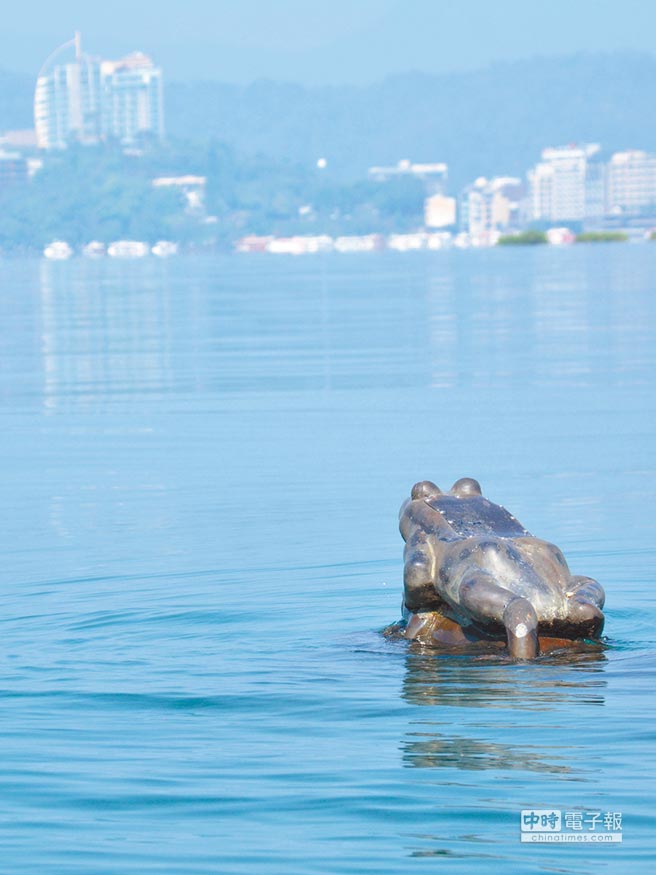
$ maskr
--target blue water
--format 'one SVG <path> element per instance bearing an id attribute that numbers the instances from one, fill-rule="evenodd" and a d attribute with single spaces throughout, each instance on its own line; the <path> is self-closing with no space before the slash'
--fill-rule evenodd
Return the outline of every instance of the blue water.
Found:
<path id="1" fill-rule="evenodd" d="M 0 377 L 3 474 L 0 872 L 14 875 L 135 873 L 301 875 L 316 873 L 644 873 L 654 858 L 656 483 L 656 246 L 597 246 L 551 249 L 360 256 L 180 258 L 167 261 L 0 261 Z M 607 590 L 607 649 L 602 653 L 514 666 L 501 660 L 417 652 L 377 631 L 399 616 L 402 564 L 396 512 L 414 481 L 429 477 L 445 488 L 464 475 L 477 477 L 488 497 L 505 505 L 533 532 L 560 545 L 575 572 L 597 577 Z M 530 846 L 519 843 L 519 810 L 549 808 L 622 813 L 623 844 Z"/>

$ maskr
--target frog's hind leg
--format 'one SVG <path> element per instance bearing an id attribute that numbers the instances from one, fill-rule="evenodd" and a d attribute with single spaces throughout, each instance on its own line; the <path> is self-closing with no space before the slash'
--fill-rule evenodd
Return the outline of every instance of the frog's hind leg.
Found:
<path id="1" fill-rule="evenodd" d="M 406 543 L 404 554 L 404 606 L 408 611 L 415 613 L 438 610 L 444 606 L 443 602 L 437 593 L 433 583 L 435 571 L 435 561 L 434 550 L 425 533 L 418 531 L 411 536 Z"/>
<path id="2" fill-rule="evenodd" d="M 482 625 L 492 622 L 503 625 L 506 631 L 509 652 L 514 659 L 532 659 L 538 655 L 538 620 L 535 610 L 529 601 L 516 595 L 498 584 L 492 576 L 482 571 L 477 570 L 469 573 L 461 583 L 459 589 L 459 606 Z"/>
<path id="3" fill-rule="evenodd" d="M 565 622 L 572 625 L 578 637 L 597 638 L 602 634 L 605 619 L 602 610 L 605 600 L 605 594 L 602 586 L 594 579 L 581 576 L 573 576 L 567 594 Z"/>
<path id="4" fill-rule="evenodd" d="M 567 594 L 568 598 L 575 598 L 580 601 L 588 602 L 593 604 L 601 610 L 604 606 L 605 600 L 605 593 L 603 587 L 595 580 L 591 578 L 583 576 L 573 576 Z"/>

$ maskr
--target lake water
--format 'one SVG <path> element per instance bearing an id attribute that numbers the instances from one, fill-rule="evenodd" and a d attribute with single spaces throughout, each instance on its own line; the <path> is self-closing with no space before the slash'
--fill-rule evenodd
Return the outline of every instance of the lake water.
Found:
<path id="1" fill-rule="evenodd" d="M 311 257 L 182 257 L 168 261 L 0 261 L 0 376 L 3 472 L 0 870 L 9 875 L 44 875 L 400 873 L 646 873 L 655 857 L 656 501 L 656 246 L 594 245 L 568 248 Z M 508 507 L 528 529 L 562 547 L 574 571 L 598 578 L 607 590 L 607 647 L 601 655 L 542 659 L 533 664 L 419 652 L 378 632 L 400 614 L 403 545 L 397 529 L 397 510 L 415 480 L 430 478 L 445 488 L 466 474 L 480 480 L 486 495 Z M 530 808 L 622 814 L 622 845 L 520 844 L 520 810 Z"/>

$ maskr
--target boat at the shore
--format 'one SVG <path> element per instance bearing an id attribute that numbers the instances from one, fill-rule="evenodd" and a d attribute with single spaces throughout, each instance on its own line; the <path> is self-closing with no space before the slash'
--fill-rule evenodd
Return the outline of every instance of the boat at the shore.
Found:
<path id="1" fill-rule="evenodd" d="M 155 256 L 162 257 L 169 257 L 178 253 L 178 245 L 171 241 L 162 240 L 157 242 L 152 248 L 152 252 Z"/>
<path id="2" fill-rule="evenodd" d="M 93 258 L 105 256 L 106 252 L 105 244 L 99 241 L 91 241 L 83 247 L 82 252 L 84 256 Z"/>
<path id="3" fill-rule="evenodd" d="M 73 250 L 67 242 L 63 241 L 54 241 L 45 247 L 43 254 L 45 258 L 52 260 L 65 260 L 69 258 L 73 255 Z"/>
<path id="4" fill-rule="evenodd" d="M 139 258 L 147 256 L 150 251 L 148 244 L 141 241 L 122 240 L 116 241 L 110 244 L 107 249 L 107 253 L 110 257 L 119 258 Z"/>

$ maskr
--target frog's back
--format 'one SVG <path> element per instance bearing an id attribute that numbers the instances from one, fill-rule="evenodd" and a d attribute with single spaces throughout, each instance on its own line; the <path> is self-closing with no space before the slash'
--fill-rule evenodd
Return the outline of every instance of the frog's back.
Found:
<path id="1" fill-rule="evenodd" d="M 446 539 L 451 540 L 481 536 L 490 536 L 501 538 L 531 537 L 531 535 L 512 514 L 503 507 L 493 503 L 481 495 L 463 497 L 441 494 L 427 500 L 427 504 L 442 515 L 453 534 L 447 534 Z"/>

